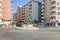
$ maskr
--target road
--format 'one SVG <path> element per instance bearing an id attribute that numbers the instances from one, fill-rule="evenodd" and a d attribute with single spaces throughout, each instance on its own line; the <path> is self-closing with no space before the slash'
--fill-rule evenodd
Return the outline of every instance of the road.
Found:
<path id="1" fill-rule="evenodd" d="M 16 30 L 0 30 L 0 40 L 60 40 L 60 32 L 41 32 L 40 30 L 38 31 L 28 31 Z"/>

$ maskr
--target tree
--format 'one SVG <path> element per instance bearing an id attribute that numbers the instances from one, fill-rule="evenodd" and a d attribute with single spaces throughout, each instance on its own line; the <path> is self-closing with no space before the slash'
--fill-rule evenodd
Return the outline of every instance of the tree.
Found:
<path id="1" fill-rule="evenodd" d="M 16 19 L 14 18 L 12 18 L 11 21 L 16 21 Z"/>
<path id="2" fill-rule="evenodd" d="M 32 24 L 37 24 L 39 22 L 36 20 L 32 20 Z"/>

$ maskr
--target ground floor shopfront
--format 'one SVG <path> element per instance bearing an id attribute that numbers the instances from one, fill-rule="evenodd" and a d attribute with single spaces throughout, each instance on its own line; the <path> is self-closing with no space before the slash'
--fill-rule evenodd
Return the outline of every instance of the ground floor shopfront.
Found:
<path id="1" fill-rule="evenodd" d="M 60 26 L 60 23 L 56 22 L 58 23 L 53 22 L 55 23 L 44 23 L 45 26 L 51 26 L 55 27 Z"/>

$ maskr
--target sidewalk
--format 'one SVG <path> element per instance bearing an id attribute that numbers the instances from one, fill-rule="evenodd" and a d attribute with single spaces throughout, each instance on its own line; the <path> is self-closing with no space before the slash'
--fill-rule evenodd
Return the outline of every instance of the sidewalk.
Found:
<path id="1" fill-rule="evenodd" d="M 44 32 L 49 31 L 60 31 L 60 27 L 45 27 L 47 28 L 43 27 L 45 28 L 33 27 L 16 27 L 13 29 L 18 30 L 26 30 L 30 31 L 29 30 L 34 31 L 38 30 L 36 31 L 46 31 Z"/>
<path id="2" fill-rule="evenodd" d="M 14 29 L 19 30 L 41 30 L 37 27 L 17 27 Z"/>

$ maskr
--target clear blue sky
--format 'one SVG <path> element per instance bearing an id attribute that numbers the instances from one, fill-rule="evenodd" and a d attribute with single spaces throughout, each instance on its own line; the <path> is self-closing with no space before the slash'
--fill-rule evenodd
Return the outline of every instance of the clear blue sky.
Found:
<path id="1" fill-rule="evenodd" d="M 13 7 L 12 13 L 15 13 L 16 11 L 18 6 L 21 5 L 21 6 L 29 2 L 31 0 L 12 0 L 12 5 L 13 3 L 12 9 Z M 43 0 L 39 0 L 37 1 L 41 1 Z"/>

